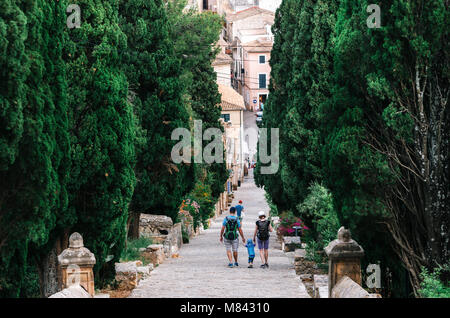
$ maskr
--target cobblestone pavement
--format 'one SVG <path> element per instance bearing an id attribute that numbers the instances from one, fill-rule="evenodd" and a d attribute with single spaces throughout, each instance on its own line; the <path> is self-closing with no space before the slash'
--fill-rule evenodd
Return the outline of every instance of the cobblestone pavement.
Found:
<path id="1" fill-rule="evenodd" d="M 271 297 L 278 298 L 309 298 L 304 286 L 295 274 L 292 263 L 286 255 L 280 250 L 280 244 L 276 242 L 275 235 L 271 235 L 269 251 L 269 269 L 263 269 L 259 268 L 261 261 L 256 247 L 255 269 L 247 269 L 248 253 L 241 240 L 239 250 L 239 267 L 229 268 L 224 245 L 219 242 L 219 237 L 222 221 L 227 214 L 224 214 L 211 223 L 211 227 L 203 232 L 181 248 L 179 258 L 169 259 L 159 266 L 151 273 L 151 277 L 142 281 L 138 287 L 134 289 L 130 297 L 135 298 L 178 298 L 182 297 L 193 298 L 221 297 L 228 298 L 258 297 L 265 298 Z M 250 175 L 235 193 L 235 199 L 231 205 L 236 205 L 238 200 L 243 200 L 245 209 L 245 217 L 243 221 L 243 227 L 245 238 L 252 238 L 258 211 L 263 210 L 267 212 L 269 208 L 264 197 L 264 190 L 256 187 Z"/>

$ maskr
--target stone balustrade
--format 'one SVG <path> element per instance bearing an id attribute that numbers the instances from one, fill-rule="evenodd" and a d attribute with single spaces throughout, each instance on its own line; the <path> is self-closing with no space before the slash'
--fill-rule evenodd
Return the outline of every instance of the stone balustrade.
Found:
<path id="1" fill-rule="evenodd" d="M 328 284 L 328 297 L 333 298 L 381 298 L 380 294 L 371 294 L 362 288 L 361 259 L 364 255 L 364 250 L 358 243 L 351 238 L 351 234 L 349 230 L 341 227 L 338 232 L 337 239 L 329 243 L 329 245 L 324 249 L 329 259 Z"/>
<path id="2" fill-rule="evenodd" d="M 84 245 L 82 236 L 76 232 L 69 237 L 69 247 L 62 252 L 58 257 L 58 262 L 61 270 L 62 286 L 63 289 L 69 288 L 73 285 L 79 285 L 87 291 L 92 297 L 95 294 L 93 268 L 96 262 L 95 255 L 87 249 Z"/>
<path id="3" fill-rule="evenodd" d="M 69 247 L 62 252 L 58 257 L 58 262 L 60 273 L 60 277 L 62 290 L 48 297 L 50 298 L 91 298 L 95 296 L 93 268 L 96 262 L 95 256 L 84 245 L 82 236 L 78 233 L 74 231 L 69 238 Z"/>

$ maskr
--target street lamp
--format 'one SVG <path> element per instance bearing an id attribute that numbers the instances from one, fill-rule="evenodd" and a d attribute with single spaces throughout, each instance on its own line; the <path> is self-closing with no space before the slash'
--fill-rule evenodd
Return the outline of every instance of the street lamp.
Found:
<path id="1" fill-rule="evenodd" d="M 303 228 L 300 226 L 294 226 L 292 227 L 295 231 L 295 236 L 298 236 L 298 230 Z"/>

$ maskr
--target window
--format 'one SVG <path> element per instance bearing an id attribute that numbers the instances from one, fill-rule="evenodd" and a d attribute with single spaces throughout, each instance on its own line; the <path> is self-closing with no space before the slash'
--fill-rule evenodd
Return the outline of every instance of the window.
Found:
<path id="1" fill-rule="evenodd" d="M 259 64 L 265 64 L 266 62 L 266 56 L 264 55 L 260 55 L 259 58 Z"/>
<path id="2" fill-rule="evenodd" d="M 229 122 L 230 120 L 230 114 L 221 114 L 221 118 L 224 119 L 224 122 Z"/>
<path id="3" fill-rule="evenodd" d="M 267 86 L 266 85 L 267 83 L 266 74 L 259 74 L 259 88 L 262 89 L 266 89 Z"/>

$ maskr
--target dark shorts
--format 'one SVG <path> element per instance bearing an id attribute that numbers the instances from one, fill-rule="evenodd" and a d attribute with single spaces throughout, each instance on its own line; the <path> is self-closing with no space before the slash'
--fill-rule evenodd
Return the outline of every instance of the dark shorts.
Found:
<path id="1" fill-rule="evenodd" d="M 269 247 L 269 239 L 268 239 L 264 241 L 261 241 L 258 237 L 257 239 L 258 249 L 262 250 L 263 249 L 268 249 Z"/>

